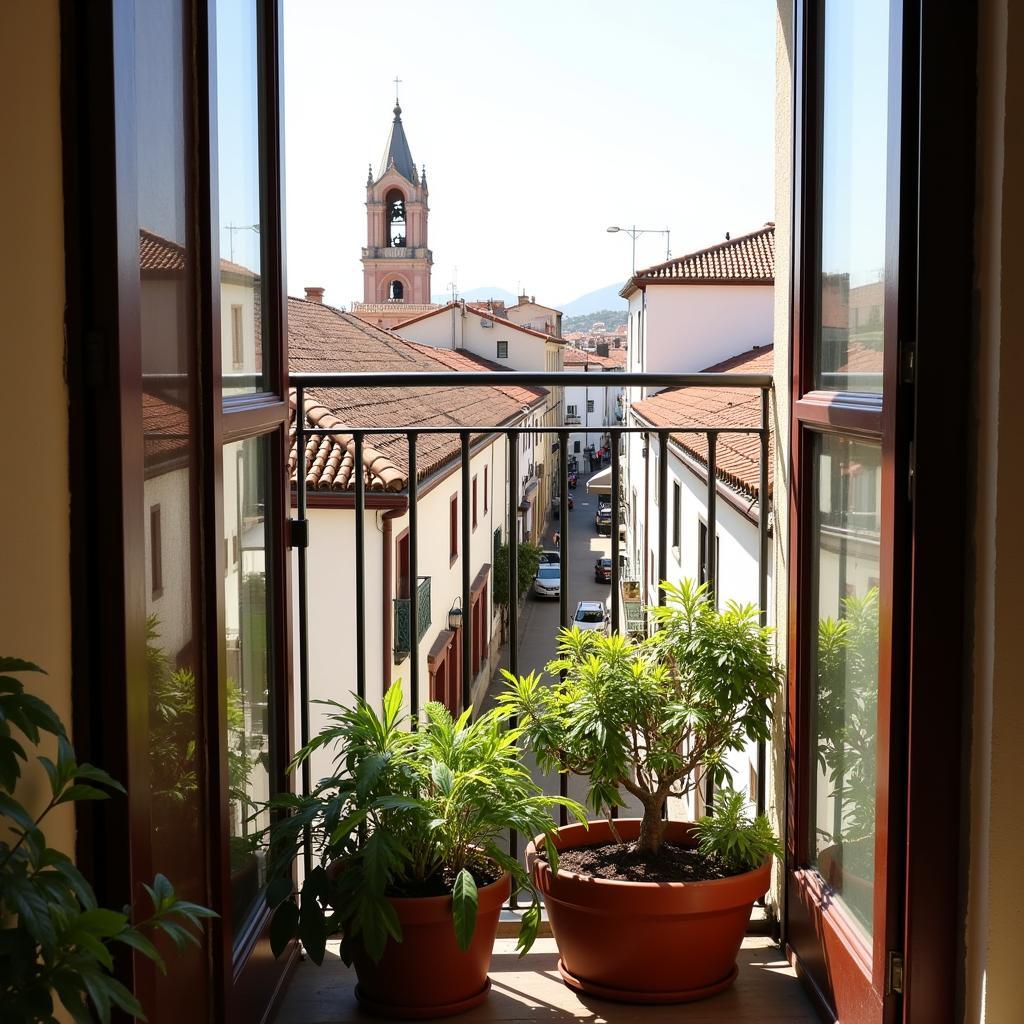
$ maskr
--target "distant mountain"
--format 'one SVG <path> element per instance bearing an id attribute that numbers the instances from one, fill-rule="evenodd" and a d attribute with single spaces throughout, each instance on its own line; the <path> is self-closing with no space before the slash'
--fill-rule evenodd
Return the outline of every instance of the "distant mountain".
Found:
<path id="1" fill-rule="evenodd" d="M 619 282 L 604 287 L 586 294 L 571 301 L 555 306 L 560 309 L 566 317 L 584 315 L 600 311 L 621 309 L 625 310 L 629 304 L 619 296 L 619 290 L 623 287 L 623 283 Z"/>
<path id="2" fill-rule="evenodd" d="M 595 322 L 602 321 L 605 325 L 605 329 L 609 331 L 626 323 L 628 316 L 628 310 L 624 309 L 609 310 L 605 309 L 569 317 L 563 317 L 562 326 L 563 334 L 580 331 L 589 331 Z"/>
<path id="3" fill-rule="evenodd" d="M 480 287 L 458 292 L 459 298 L 469 301 L 477 301 L 489 299 L 496 299 L 504 301 L 508 306 L 515 305 L 517 301 L 517 296 L 501 287 Z M 448 303 L 451 299 L 451 292 L 432 295 L 432 302 L 439 303 Z"/>

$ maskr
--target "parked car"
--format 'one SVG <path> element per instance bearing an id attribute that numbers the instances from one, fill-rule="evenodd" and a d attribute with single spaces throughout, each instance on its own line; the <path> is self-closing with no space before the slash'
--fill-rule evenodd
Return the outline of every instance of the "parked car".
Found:
<path id="1" fill-rule="evenodd" d="M 544 563 L 539 566 L 533 585 L 534 594 L 538 597 L 547 597 L 558 598 L 560 594 L 560 568 L 559 564 Z"/>
<path id="2" fill-rule="evenodd" d="M 598 509 L 595 515 L 595 528 L 598 534 L 606 533 L 610 535 L 612 518 L 611 509 L 610 504 L 599 504 Z"/>
<path id="3" fill-rule="evenodd" d="M 542 550 L 539 557 L 540 564 L 551 564 L 558 565 L 560 562 L 560 552 L 557 550 Z"/>
<path id="4" fill-rule="evenodd" d="M 581 601 L 577 606 L 572 621 L 572 625 L 584 631 L 605 631 L 609 620 L 608 613 L 602 601 Z"/>
<path id="5" fill-rule="evenodd" d="M 604 557 L 596 559 L 594 567 L 594 574 L 595 582 L 610 582 L 612 577 L 612 561 L 610 557 Z"/>

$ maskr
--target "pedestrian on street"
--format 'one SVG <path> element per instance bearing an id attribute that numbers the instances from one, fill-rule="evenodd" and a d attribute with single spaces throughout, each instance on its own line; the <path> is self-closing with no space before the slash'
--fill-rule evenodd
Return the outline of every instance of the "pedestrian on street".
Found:
<path id="1" fill-rule="evenodd" d="M 553 537 L 553 543 L 556 548 L 560 545 L 560 532 L 555 530 Z"/>

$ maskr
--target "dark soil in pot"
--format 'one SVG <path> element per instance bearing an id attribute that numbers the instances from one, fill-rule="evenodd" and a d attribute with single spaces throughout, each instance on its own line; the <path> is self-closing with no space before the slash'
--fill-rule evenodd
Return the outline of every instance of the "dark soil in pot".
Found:
<path id="1" fill-rule="evenodd" d="M 690 847 L 673 843 L 664 843 L 656 857 L 638 851 L 635 843 L 611 843 L 572 848 L 561 851 L 559 857 L 559 870 L 569 871 L 597 878 L 638 882 L 688 882 L 707 881 L 729 877 L 730 872 L 723 870 L 720 864 Z"/>

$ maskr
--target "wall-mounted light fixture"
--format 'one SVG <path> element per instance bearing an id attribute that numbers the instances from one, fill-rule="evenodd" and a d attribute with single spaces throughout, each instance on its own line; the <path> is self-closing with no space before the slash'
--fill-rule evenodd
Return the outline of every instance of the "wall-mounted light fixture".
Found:
<path id="1" fill-rule="evenodd" d="M 462 627 L 464 617 L 464 613 L 461 604 L 461 598 L 456 597 L 455 601 L 448 614 L 448 625 L 450 630 L 457 631 Z"/>

